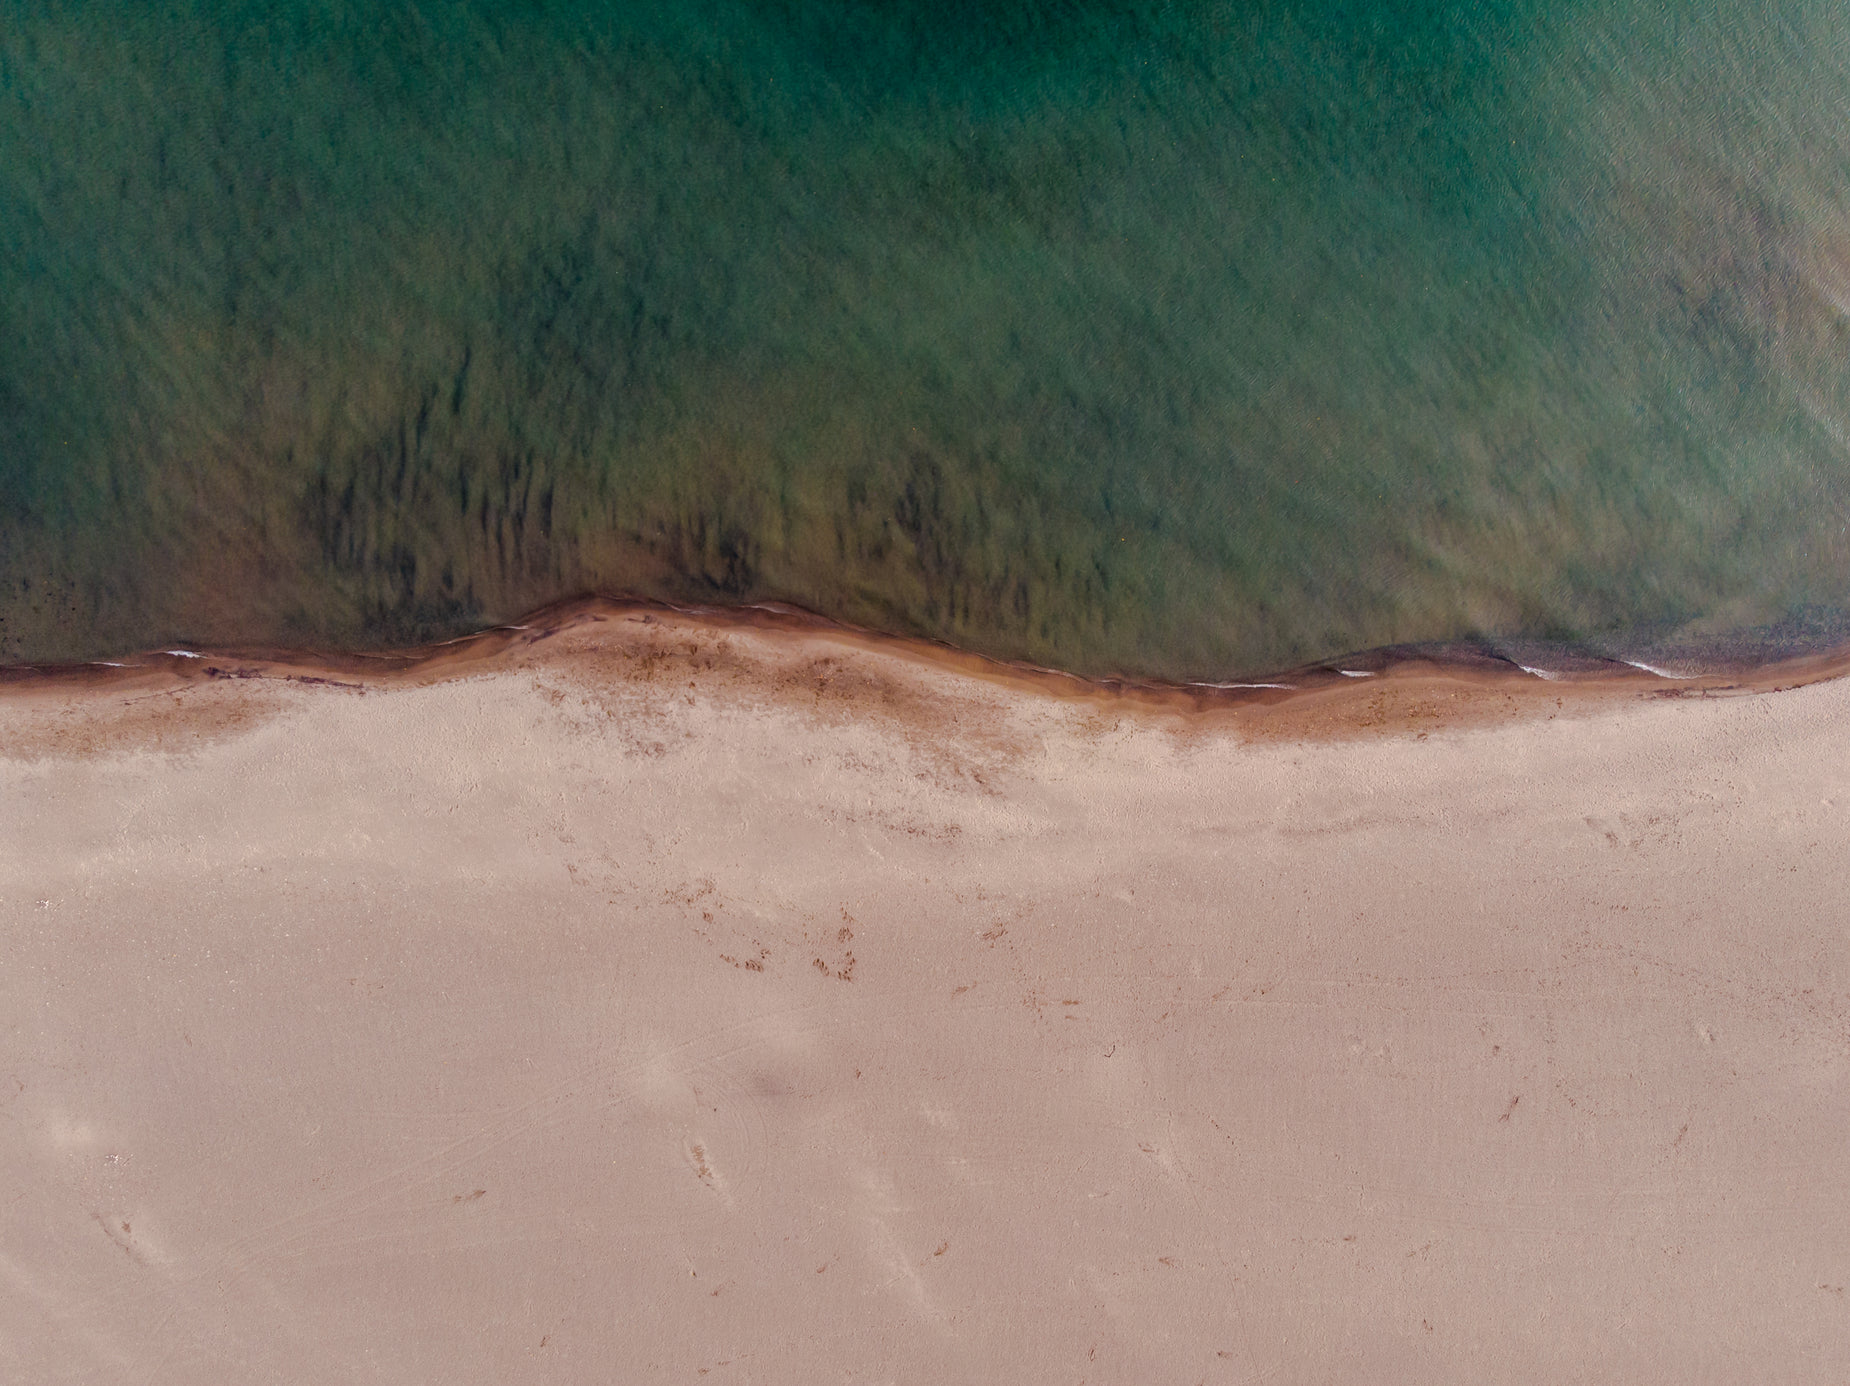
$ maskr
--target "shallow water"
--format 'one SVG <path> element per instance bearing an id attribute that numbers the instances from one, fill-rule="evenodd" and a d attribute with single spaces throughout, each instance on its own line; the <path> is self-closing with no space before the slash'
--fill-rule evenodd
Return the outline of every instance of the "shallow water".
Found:
<path id="1" fill-rule="evenodd" d="M 1082 672 L 1227 679 L 1391 643 L 1475 639 L 1738 657 L 1844 640 L 1850 592 L 1850 18 L 1835 5 L 1454 5 L 1409 22 L 1395 5 L 1052 4 L 788 3 L 591 6 L 134 3 L 42 8 L 0 3 L 0 660 L 75 659 L 183 642 L 365 647 L 446 638 L 587 590 L 709 602 L 767 600 Z"/>

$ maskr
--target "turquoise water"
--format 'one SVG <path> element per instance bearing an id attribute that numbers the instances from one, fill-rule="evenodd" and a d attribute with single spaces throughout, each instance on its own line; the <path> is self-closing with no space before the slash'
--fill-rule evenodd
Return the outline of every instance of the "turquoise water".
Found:
<path id="1" fill-rule="evenodd" d="M 1843 638 L 1850 597 L 1850 14 L 1832 5 L 1344 5 L 829 3 L 522 4 L 154 3 L 38 5 L 0 2 L 0 661 L 88 658 L 182 641 L 360 648 L 445 638 L 592 590 L 707 602 L 788 601 L 841 618 L 1078 671 L 1224 679 L 1400 641 L 1528 638 L 1605 648 L 1772 649 Z"/>

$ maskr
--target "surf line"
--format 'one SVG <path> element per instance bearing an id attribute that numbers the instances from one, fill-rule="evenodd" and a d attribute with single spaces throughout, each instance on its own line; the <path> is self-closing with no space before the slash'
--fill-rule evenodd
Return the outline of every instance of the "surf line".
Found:
<path id="1" fill-rule="evenodd" d="M 1222 689 L 1270 689 L 1295 690 L 1298 686 L 1293 684 L 1270 682 L 1221 682 L 1191 681 L 1186 686 L 1199 688 Z"/>
<path id="2" fill-rule="evenodd" d="M 1627 665 L 1663 678 L 1675 680 L 1687 680 L 1700 677 L 1696 674 L 1680 674 L 1646 663 L 1634 660 L 1621 658 L 1620 662 Z"/>

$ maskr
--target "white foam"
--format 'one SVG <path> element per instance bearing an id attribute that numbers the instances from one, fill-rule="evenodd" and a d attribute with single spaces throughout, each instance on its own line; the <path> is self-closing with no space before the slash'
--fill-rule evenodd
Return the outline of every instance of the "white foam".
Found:
<path id="1" fill-rule="evenodd" d="M 1346 677 L 1355 678 L 1374 677 L 1373 671 L 1355 671 L 1344 669 L 1338 669 L 1336 672 Z"/>
<path id="2" fill-rule="evenodd" d="M 1526 673 L 1539 678 L 1552 681 L 1558 680 L 1562 675 L 1536 667 L 1518 664 L 1518 667 Z"/>
<path id="3" fill-rule="evenodd" d="M 1621 658 L 1621 662 L 1627 665 L 1663 678 L 1675 680 L 1686 680 L 1698 677 L 1698 675 L 1677 673 L 1639 661 Z"/>
<path id="4" fill-rule="evenodd" d="M 1195 682 L 1188 686 L 1218 689 L 1270 689 L 1293 690 L 1297 685 L 1267 682 Z"/>
<path id="5" fill-rule="evenodd" d="M 197 659 L 204 657 L 196 652 L 184 650 L 173 649 L 161 651 L 163 654 L 174 657 L 191 658 Z"/>

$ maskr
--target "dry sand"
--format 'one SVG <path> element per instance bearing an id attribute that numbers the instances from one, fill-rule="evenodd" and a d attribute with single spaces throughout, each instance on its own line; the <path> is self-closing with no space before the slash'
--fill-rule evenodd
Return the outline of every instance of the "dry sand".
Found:
<path id="1" fill-rule="evenodd" d="M 1850 683 L 1665 700 L 1662 686 L 1522 687 L 1424 672 L 1278 704 L 1190 710 L 1154 696 L 1089 694 L 834 635 L 602 611 L 461 661 L 308 685 L 278 662 L 155 661 L 88 679 L 17 681 L 0 702 L 0 1377 L 13 1382 L 1841 1382 L 1850 1378 Z"/>

